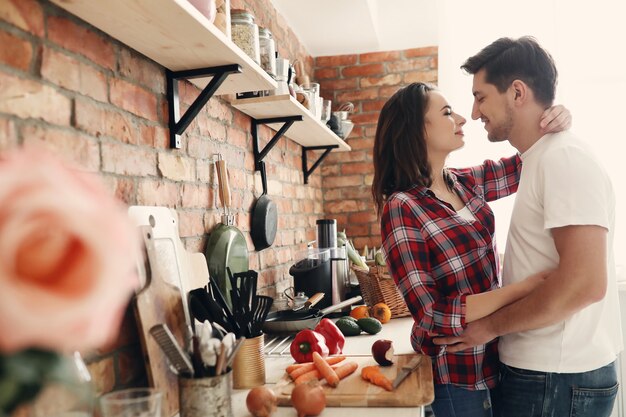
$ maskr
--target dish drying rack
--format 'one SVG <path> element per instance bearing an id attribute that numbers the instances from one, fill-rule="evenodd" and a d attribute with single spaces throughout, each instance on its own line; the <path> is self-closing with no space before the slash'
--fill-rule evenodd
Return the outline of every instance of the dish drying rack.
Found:
<path id="1" fill-rule="evenodd" d="M 265 340 L 264 351 L 266 356 L 270 356 L 281 357 L 281 356 L 290 355 L 290 347 L 291 343 L 295 336 L 296 335 L 266 335 Z"/>

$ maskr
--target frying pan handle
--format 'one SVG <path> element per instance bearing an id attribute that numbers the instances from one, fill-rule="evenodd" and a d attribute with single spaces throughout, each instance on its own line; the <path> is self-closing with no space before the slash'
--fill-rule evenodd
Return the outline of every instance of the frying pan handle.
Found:
<path id="1" fill-rule="evenodd" d="M 313 307 L 315 305 L 324 298 L 324 293 L 319 292 L 311 296 L 308 301 L 309 305 L 309 307 Z"/>
<path id="2" fill-rule="evenodd" d="M 231 196 L 228 177 L 228 174 L 226 166 L 226 161 L 222 159 L 219 159 L 215 162 L 217 170 L 219 193 L 220 200 L 224 208 L 229 208 L 231 204 Z"/>
<path id="3" fill-rule="evenodd" d="M 321 310 L 321 314 L 325 315 L 331 312 L 338 310 L 356 303 L 362 300 L 362 296 L 359 295 L 348 299 L 336 304 L 332 305 Z"/>
<path id="4" fill-rule="evenodd" d="M 260 170 L 262 183 L 262 187 L 263 191 L 262 195 L 266 195 L 267 193 L 267 179 L 265 163 L 266 162 L 262 161 L 260 163 Z"/>

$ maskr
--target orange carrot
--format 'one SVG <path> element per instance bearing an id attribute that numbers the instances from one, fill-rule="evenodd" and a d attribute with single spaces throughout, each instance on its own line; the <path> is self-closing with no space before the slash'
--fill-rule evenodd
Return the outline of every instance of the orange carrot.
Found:
<path id="1" fill-rule="evenodd" d="M 333 365 L 332 368 L 336 373 L 339 379 L 343 379 L 354 372 L 358 368 L 358 364 L 355 362 L 347 362 L 341 365 Z M 319 379 L 323 378 L 318 369 L 314 369 L 298 376 L 294 380 L 296 386 L 314 379 Z"/>
<path id="2" fill-rule="evenodd" d="M 311 371 L 316 369 L 314 364 L 313 362 L 309 362 L 298 368 L 289 373 L 289 376 L 294 380 L 303 375 Z"/>
<path id="3" fill-rule="evenodd" d="M 336 371 L 335 372 L 340 380 L 343 379 L 348 376 L 354 372 L 358 369 L 358 364 L 355 362 L 345 362 L 345 363 L 339 366 L 332 368 Z"/>
<path id="4" fill-rule="evenodd" d="M 305 373 L 301 375 L 294 380 L 295 385 L 299 385 L 303 383 L 307 382 L 311 380 L 317 380 L 321 378 L 321 376 L 320 372 L 316 369 L 313 370 Z"/>
<path id="5" fill-rule="evenodd" d="M 286 368 L 286 373 L 290 374 L 297 369 L 298 369 L 302 367 L 310 367 L 310 365 L 314 363 L 312 362 L 308 362 L 304 363 L 298 363 L 290 365 Z M 342 355 L 338 355 L 340 356 L 332 356 L 324 358 L 329 365 L 334 365 L 344 360 L 346 357 Z"/>
<path id="6" fill-rule="evenodd" d="M 392 391 L 393 389 L 392 382 L 386 377 L 382 373 L 379 366 L 369 366 L 362 368 L 361 375 L 363 379 L 383 388 L 388 391 Z"/>
<path id="7" fill-rule="evenodd" d="M 292 364 L 288 366 L 287 365 L 286 372 L 289 374 L 298 369 L 309 364 L 309 363 L 295 363 L 297 364 Z M 309 362 L 311 363 L 313 362 Z"/>
<path id="8" fill-rule="evenodd" d="M 336 373 L 334 369 L 326 362 L 318 352 L 313 352 L 313 361 L 317 369 L 327 382 L 329 386 L 336 387 L 339 382 L 339 378 Z"/>

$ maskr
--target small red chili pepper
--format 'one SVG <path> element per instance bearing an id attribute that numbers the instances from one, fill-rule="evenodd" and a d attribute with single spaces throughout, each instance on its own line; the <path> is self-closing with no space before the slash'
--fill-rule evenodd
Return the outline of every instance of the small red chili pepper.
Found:
<path id="1" fill-rule="evenodd" d="M 296 334 L 296 335 L 290 346 L 290 352 L 295 361 L 299 363 L 312 362 L 313 360 L 312 356 L 315 351 L 319 353 L 323 357 L 328 356 L 329 350 L 326 344 L 324 336 L 319 333 L 309 329 L 305 329 Z"/>

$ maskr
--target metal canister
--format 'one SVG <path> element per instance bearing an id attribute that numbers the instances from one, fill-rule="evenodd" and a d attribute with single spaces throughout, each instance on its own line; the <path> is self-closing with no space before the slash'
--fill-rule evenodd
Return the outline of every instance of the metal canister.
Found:
<path id="1" fill-rule="evenodd" d="M 246 338 L 238 352 L 235 355 L 232 367 L 233 377 L 233 387 L 236 389 L 251 388 L 265 384 L 265 369 L 264 346 L 264 334 L 253 338 Z"/>
<path id="2" fill-rule="evenodd" d="M 232 398 L 233 372 L 228 373 L 208 378 L 179 378 L 179 393 L 180 417 L 233 417 L 233 413 L 231 399 Z"/>

